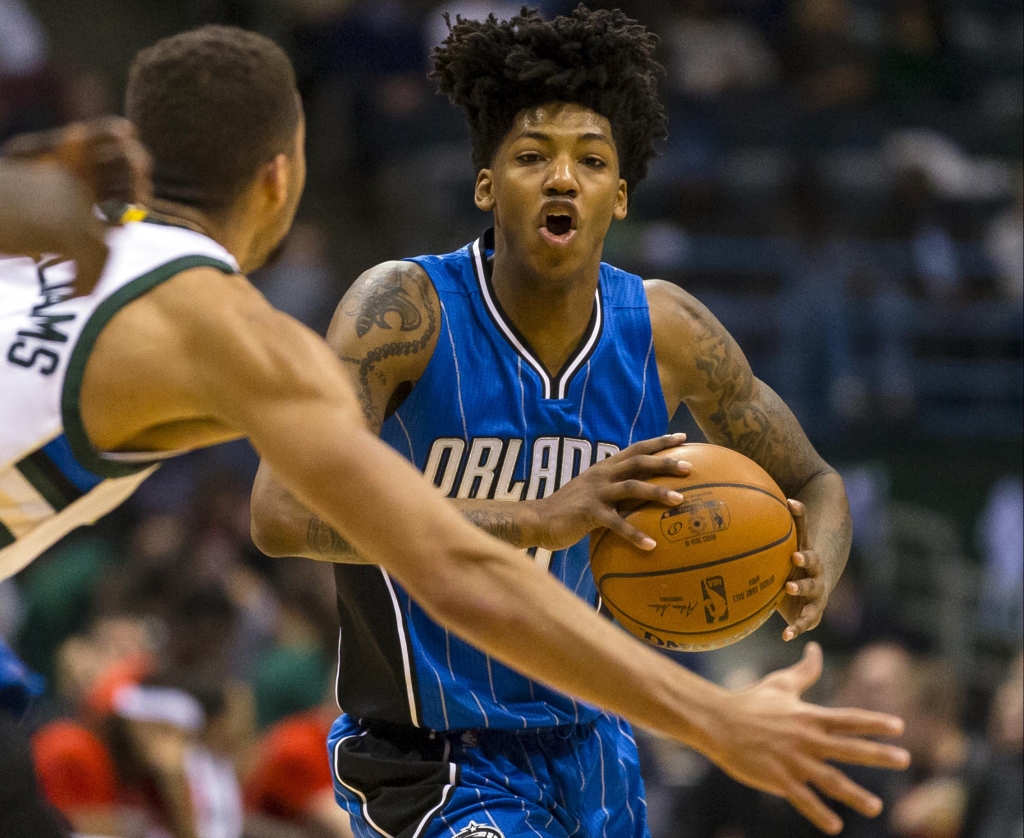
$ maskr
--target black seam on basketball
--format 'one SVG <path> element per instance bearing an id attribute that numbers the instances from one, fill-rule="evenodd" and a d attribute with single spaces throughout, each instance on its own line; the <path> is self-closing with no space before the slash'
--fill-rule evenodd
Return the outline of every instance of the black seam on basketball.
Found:
<path id="1" fill-rule="evenodd" d="M 699 631 L 677 631 L 662 628 L 641 622 L 620 609 L 616 609 L 624 618 L 637 625 L 665 635 L 689 636 L 694 635 L 710 635 L 733 630 L 738 626 L 759 615 L 769 608 L 777 607 L 780 592 L 776 593 L 772 600 L 744 618 L 727 626 L 716 628 L 705 628 Z"/>
<path id="2" fill-rule="evenodd" d="M 683 485 L 678 487 L 677 491 L 684 493 L 706 488 L 717 488 L 721 487 L 746 489 L 764 494 L 784 506 L 788 505 L 779 499 L 774 493 L 760 487 L 749 484 L 728 482 L 714 482 L 694 485 Z M 646 501 L 628 514 L 626 518 L 649 506 L 662 506 L 664 505 L 654 501 Z"/>
<path id="3" fill-rule="evenodd" d="M 778 546 L 788 540 L 793 531 L 794 526 L 791 520 L 790 528 L 784 536 L 773 542 L 760 546 L 753 550 L 705 563 L 662 570 L 631 573 L 608 573 L 603 575 L 597 584 L 602 596 L 605 596 L 601 586 L 606 579 L 613 578 L 629 578 L 662 576 L 682 572 L 702 570 L 751 556 Z"/>

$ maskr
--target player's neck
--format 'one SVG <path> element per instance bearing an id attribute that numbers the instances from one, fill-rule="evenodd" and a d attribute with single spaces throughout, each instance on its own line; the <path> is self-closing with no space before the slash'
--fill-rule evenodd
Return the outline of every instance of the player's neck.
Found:
<path id="1" fill-rule="evenodd" d="M 600 268 L 600 255 L 572 275 L 555 277 L 538 274 L 523 264 L 509 251 L 499 245 L 493 261 L 492 282 L 496 296 L 503 309 L 551 373 L 557 372 L 577 347 L 591 320 Z"/>
<path id="2" fill-rule="evenodd" d="M 241 235 L 236 224 L 227 219 L 212 215 L 190 206 L 153 197 L 146 206 L 148 214 L 156 220 L 160 220 L 195 231 L 213 240 L 225 248 L 240 264 L 244 264 L 248 246 L 248 237 Z"/>

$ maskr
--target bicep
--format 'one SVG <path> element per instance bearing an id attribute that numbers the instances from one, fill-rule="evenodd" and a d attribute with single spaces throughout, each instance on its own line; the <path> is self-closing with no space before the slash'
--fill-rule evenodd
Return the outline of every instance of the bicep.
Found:
<path id="1" fill-rule="evenodd" d="M 371 427 L 378 432 L 395 406 L 394 401 L 401 385 L 418 380 L 435 348 L 440 319 L 437 293 L 425 271 L 418 265 L 408 262 L 388 262 L 371 269 L 359 277 L 340 302 L 327 334 L 328 343 L 342 361 L 354 386 L 360 405 Z"/>
<path id="2" fill-rule="evenodd" d="M 707 308 L 680 289 L 670 291 L 662 313 L 655 323 L 668 359 L 669 378 L 710 442 L 737 450 L 761 465 L 790 497 L 817 474 L 829 468 L 816 452 L 789 408 L 770 387 L 754 375 L 747 359 L 736 341 Z"/>

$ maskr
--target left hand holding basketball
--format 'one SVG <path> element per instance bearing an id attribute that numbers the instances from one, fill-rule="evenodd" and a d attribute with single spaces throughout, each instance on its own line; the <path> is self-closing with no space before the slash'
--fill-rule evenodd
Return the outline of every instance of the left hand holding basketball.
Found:
<path id="1" fill-rule="evenodd" d="M 797 534 L 797 552 L 792 556 L 793 570 L 785 587 L 785 593 L 776 608 L 789 624 L 782 636 L 784 641 L 791 641 L 804 632 L 812 630 L 820 623 L 828 598 L 830 589 L 825 578 L 824 564 L 816 551 L 810 546 L 806 523 L 807 513 L 805 505 L 799 501 L 791 499 L 787 501 L 794 520 Z"/>

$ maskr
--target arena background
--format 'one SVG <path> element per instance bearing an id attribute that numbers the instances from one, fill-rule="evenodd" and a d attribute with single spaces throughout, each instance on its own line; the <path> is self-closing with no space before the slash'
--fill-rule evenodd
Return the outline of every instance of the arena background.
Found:
<path id="1" fill-rule="evenodd" d="M 845 474 L 855 520 L 854 555 L 816 636 L 825 645 L 828 671 L 813 696 L 907 713 L 916 768 L 901 777 L 866 777 L 891 805 L 879 822 L 852 822 L 848 835 L 914 838 L 1020 838 L 1021 759 L 1022 523 L 1022 83 L 1024 16 L 1020 0 L 654 0 L 586 5 L 621 7 L 660 34 L 671 134 L 648 179 L 632 194 L 629 219 L 612 227 L 605 259 L 625 269 L 678 282 L 710 306 L 746 350 L 756 373 L 786 397 L 823 455 Z M 384 259 L 457 249 L 487 224 L 470 200 L 474 174 L 462 118 L 426 80 L 428 49 L 445 35 L 441 12 L 510 15 L 519 3 L 410 0 L 137 0 L 0 0 L 0 137 L 117 111 L 132 53 L 159 37 L 205 22 L 234 23 L 270 34 L 294 56 L 308 117 L 309 181 L 299 220 L 282 261 L 253 278 L 273 302 L 323 332 L 340 294 L 361 271 Z M 214 752 L 230 754 L 243 783 L 260 768 L 267 730 L 294 713 L 328 714 L 336 630 L 330 572 L 314 562 L 262 558 L 248 537 L 248 490 L 257 463 L 249 446 L 237 444 L 174 461 L 152 478 L 128 506 L 98 526 L 80 531 L 0 589 L 0 632 L 49 681 L 29 721 L 34 730 L 68 717 L 94 726 L 110 684 L 139 677 L 157 660 L 174 659 L 226 708 L 206 733 Z M 781 806 L 733 784 L 693 754 L 643 736 L 654 838 L 778 838 L 818 834 L 789 818 Z M 714 679 L 737 686 L 796 658 L 799 649 L 781 644 L 776 618 L 754 636 L 722 652 L 686 657 L 685 663 Z M 345 834 L 306 811 L 297 791 L 292 805 L 266 804 L 251 792 L 247 835 L 292 838 Z M 116 835 L 136 836 L 141 819 L 118 815 Z M 539 4 L 550 15 L 574 5 L 554 0 Z M 688 415 L 674 424 L 700 438 Z"/>

